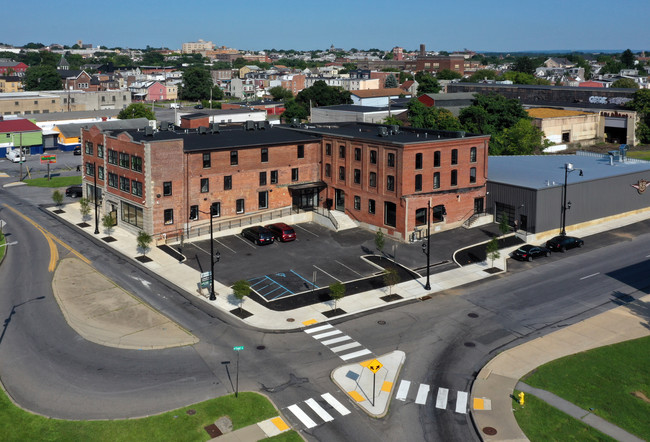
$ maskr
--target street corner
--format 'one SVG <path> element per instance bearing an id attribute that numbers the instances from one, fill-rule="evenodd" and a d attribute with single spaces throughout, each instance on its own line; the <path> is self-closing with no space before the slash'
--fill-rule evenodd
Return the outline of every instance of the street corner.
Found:
<path id="1" fill-rule="evenodd" d="M 373 359 L 369 359 L 358 363 L 344 365 L 333 370 L 331 376 L 334 383 L 349 396 L 353 403 L 369 415 L 376 418 L 381 418 L 385 416 L 388 410 L 393 389 L 405 360 L 406 356 L 403 351 L 397 350 Z"/>
<path id="2" fill-rule="evenodd" d="M 273 437 L 290 430 L 290 426 L 285 422 L 282 417 L 279 416 L 257 423 L 258 427 L 264 432 L 267 437 Z"/>

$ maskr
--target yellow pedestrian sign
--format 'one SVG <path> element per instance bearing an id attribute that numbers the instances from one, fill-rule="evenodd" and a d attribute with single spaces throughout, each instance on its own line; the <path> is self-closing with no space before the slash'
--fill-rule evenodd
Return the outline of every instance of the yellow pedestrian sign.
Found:
<path id="1" fill-rule="evenodd" d="M 367 365 L 368 369 L 374 373 L 377 373 L 383 366 L 377 359 L 370 361 Z"/>

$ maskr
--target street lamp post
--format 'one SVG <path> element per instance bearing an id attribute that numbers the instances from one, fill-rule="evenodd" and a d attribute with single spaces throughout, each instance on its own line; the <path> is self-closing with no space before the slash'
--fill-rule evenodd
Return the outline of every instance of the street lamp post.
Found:
<path id="1" fill-rule="evenodd" d="M 211 266 L 210 289 L 210 295 L 209 300 L 216 301 L 216 295 L 214 289 L 214 273 L 215 257 L 217 263 L 220 259 L 220 253 L 217 251 L 215 256 L 214 249 L 213 226 L 213 209 L 211 205 L 209 212 L 210 220 L 210 230 L 209 228 L 210 236 L 210 250 Z M 201 211 L 201 213 L 207 213 L 205 212 Z"/>
<path id="2" fill-rule="evenodd" d="M 94 234 L 99 234 L 98 223 L 99 222 L 98 217 L 98 211 L 97 190 L 97 169 L 96 164 L 97 163 L 93 162 L 94 187 L 93 190 L 94 195 L 95 215 L 95 229 Z"/>
<path id="3" fill-rule="evenodd" d="M 427 277 L 425 287 L 426 291 L 431 289 L 430 282 L 430 224 L 431 208 L 431 204 L 428 200 L 427 211 L 427 243 L 422 244 L 423 253 L 425 253 L 427 257 Z"/>
<path id="4" fill-rule="evenodd" d="M 579 172 L 579 176 L 583 176 L 583 172 L 582 169 L 575 169 L 571 163 L 565 163 L 565 173 L 563 190 L 562 207 L 562 222 L 561 231 L 560 235 L 565 236 L 566 234 L 566 211 L 571 208 L 571 203 L 567 201 L 567 184 L 568 174 L 573 171 L 578 170 Z"/>

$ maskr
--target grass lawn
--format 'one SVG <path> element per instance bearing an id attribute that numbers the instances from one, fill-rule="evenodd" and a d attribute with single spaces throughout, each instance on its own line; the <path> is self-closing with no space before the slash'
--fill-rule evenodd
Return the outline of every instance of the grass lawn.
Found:
<path id="1" fill-rule="evenodd" d="M 241 392 L 238 399 L 233 395 L 217 398 L 152 417 L 128 420 L 98 421 L 69 421 L 50 419 L 26 412 L 13 404 L 4 392 L 0 391 L 0 426 L 3 440 L 21 441 L 34 440 L 61 441 L 143 441 L 147 440 L 164 441 L 206 441 L 210 438 L 204 427 L 212 423 L 220 417 L 227 416 L 231 419 L 235 430 L 278 415 L 271 403 L 263 396 L 255 393 Z M 278 441 L 296 441 L 301 440 L 297 433 L 288 431 L 296 436 L 282 434 Z M 188 415 L 186 410 L 195 410 L 196 414 Z"/>
<path id="2" fill-rule="evenodd" d="M 82 181 L 81 176 L 72 176 L 68 177 L 53 177 L 48 181 L 47 177 L 43 178 L 25 179 L 24 181 L 27 185 L 31 186 L 40 187 L 49 187 L 53 188 L 58 187 L 64 187 L 74 185 L 80 185 Z"/>
<path id="3" fill-rule="evenodd" d="M 650 162 L 650 151 L 628 151 L 627 155 L 632 158 L 640 159 L 645 160 L 649 160 Z"/>
<path id="4" fill-rule="evenodd" d="M 3 245 L 6 243 L 6 240 L 3 234 L 0 234 L 0 261 L 2 261 L 2 259 L 5 253 L 6 246 Z"/>
<path id="5" fill-rule="evenodd" d="M 526 394 L 524 406 L 519 405 L 517 401 L 513 400 L 513 408 L 515 417 L 519 425 L 531 442 L 540 441 L 615 441 L 615 440 L 572 417 L 562 412 L 543 401 L 530 394 Z M 519 391 L 515 391 L 513 396 L 518 397 Z"/>
<path id="6" fill-rule="evenodd" d="M 550 391 L 586 410 L 593 408 L 593 413 L 645 440 L 650 440 L 650 355 L 650 336 L 596 349 L 559 359 L 539 367 L 521 380 L 532 386 Z"/>

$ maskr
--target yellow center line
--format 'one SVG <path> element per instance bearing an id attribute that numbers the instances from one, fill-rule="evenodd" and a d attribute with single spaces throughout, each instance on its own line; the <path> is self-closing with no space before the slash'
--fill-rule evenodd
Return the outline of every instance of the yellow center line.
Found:
<path id="1" fill-rule="evenodd" d="M 48 242 L 50 250 L 50 263 L 48 267 L 49 272 L 53 272 L 56 266 L 58 259 L 58 251 L 54 242 L 55 241 L 70 252 L 89 265 L 91 264 L 89 260 L 81 254 L 62 241 L 30 218 L 24 215 L 12 207 L 11 207 L 6 204 L 2 204 L 6 207 L 31 224 L 42 233 Z"/>

